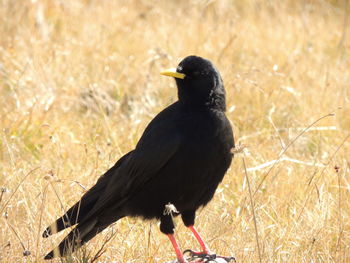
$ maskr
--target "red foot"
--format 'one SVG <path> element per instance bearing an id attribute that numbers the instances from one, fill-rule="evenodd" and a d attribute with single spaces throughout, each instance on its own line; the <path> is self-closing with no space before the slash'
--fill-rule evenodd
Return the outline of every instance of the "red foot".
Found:
<path id="1" fill-rule="evenodd" d="M 197 231 L 194 226 L 189 226 L 188 228 L 190 229 L 199 243 L 201 248 L 204 251 L 199 253 L 202 253 L 211 254 L 210 250 L 201 237 Z"/>

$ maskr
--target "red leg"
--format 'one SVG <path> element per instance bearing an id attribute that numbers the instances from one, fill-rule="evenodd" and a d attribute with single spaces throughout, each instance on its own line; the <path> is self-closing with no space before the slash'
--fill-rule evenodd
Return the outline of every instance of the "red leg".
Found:
<path id="1" fill-rule="evenodd" d="M 203 240 L 197 231 L 194 227 L 193 225 L 188 227 L 192 232 L 199 243 L 203 251 L 202 252 L 206 254 L 210 254 L 210 250 L 204 242 Z"/>
<path id="2" fill-rule="evenodd" d="M 180 263 L 186 263 L 186 262 L 181 251 L 177 242 L 173 234 L 169 234 L 166 236 L 168 236 L 171 242 L 176 254 L 177 258 L 179 262 Z"/>

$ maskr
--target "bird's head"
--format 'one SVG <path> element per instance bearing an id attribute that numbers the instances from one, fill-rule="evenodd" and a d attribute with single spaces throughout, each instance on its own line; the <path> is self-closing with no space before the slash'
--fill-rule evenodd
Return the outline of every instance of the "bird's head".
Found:
<path id="1" fill-rule="evenodd" d="M 196 56 L 188 56 L 180 62 L 178 67 L 161 72 L 162 75 L 170 76 L 175 78 L 178 90 L 178 94 L 179 100 L 189 105 L 210 107 L 219 109 L 225 111 L 225 92 L 222 80 L 220 74 L 215 67 L 209 60 Z"/>

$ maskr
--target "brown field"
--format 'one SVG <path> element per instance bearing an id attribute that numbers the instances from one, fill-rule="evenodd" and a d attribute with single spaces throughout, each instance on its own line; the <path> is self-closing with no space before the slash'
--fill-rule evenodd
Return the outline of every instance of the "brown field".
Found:
<path id="1" fill-rule="evenodd" d="M 68 208 L 110 167 L 125 153 L 133 148 L 148 122 L 163 108 L 177 99 L 174 80 L 158 75 L 162 69 L 175 66 L 185 56 L 194 54 L 209 58 L 220 70 L 227 90 L 228 116 L 233 124 L 237 143 L 246 146 L 236 157 L 213 201 L 197 213 L 197 226 L 214 252 L 226 255 L 235 255 L 238 263 L 249 262 L 350 262 L 350 5 L 349 1 L 304 0 L 266 1 L 253 0 L 233 1 L 176 1 L 134 0 L 130 1 L 84 0 L 61 1 L 39 0 L 0 0 L 0 262 L 43 262 L 42 257 L 60 241 L 63 233 L 45 240 L 40 237 L 43 229 Z M 76 254 L 55 262 L 91 262 L 102 246 L 107 250 L 94 262 L 164 262 L 175 258 L 170 242 L 159 230 L 157 222 L 144 222 L 138 219 L 124 218 L 95 238 Z M 197 243 L 177 218 L 177 236 L 183 248 L 197 248 Z M 243 160 L 248 168 L 245 173 Z M 112 240 L 105 242 L 112 235 Z"/>

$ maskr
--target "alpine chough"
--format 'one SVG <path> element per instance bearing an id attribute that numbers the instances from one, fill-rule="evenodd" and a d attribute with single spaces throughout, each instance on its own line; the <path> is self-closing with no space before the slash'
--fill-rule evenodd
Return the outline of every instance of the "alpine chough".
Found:
<path id="1" fill-rule="evenodd" d="M 193 233 L 203 252 L 209 255 L 210 251 L 194 227 L 196 209 L 204 206 L 212 199 L 218 185 L 222 180 L 231 163 L 233 156 L 232 150 L 234 143 L 232 128 L 225 114 L 226 103 L 223 82 L 219 72 L 209 60 L 196 56 L 188 56 L 180 62 L 177 68 L 164 71 L 162 75 L 174 77 L 176 81 L 178 96 L 178 100 L 163 110 L 149 123 L 134 150 L 130 151 L 118 160 L 115 165 L 99 178 L 95 185 L 83 195 L 80 200 L 43 232 L 43 237 L 47 237 L 66 228 L 75 226 L 56 248 L 46 255 L 44 259 L 50 259 L 57 256 L 64 256 L 72 252 L 88 241 L 111 224 L 126 216 L 160 220 L 160 231 L 168 236 L 175 250 L 178 261 L 182 263 L 186 262 L 178 244 L 174 237 L 174 224 L 171 216 L 181 215 L 183 222 Z M 170 203 L 177 210 L 173 213 L 166 210 Z"/>

